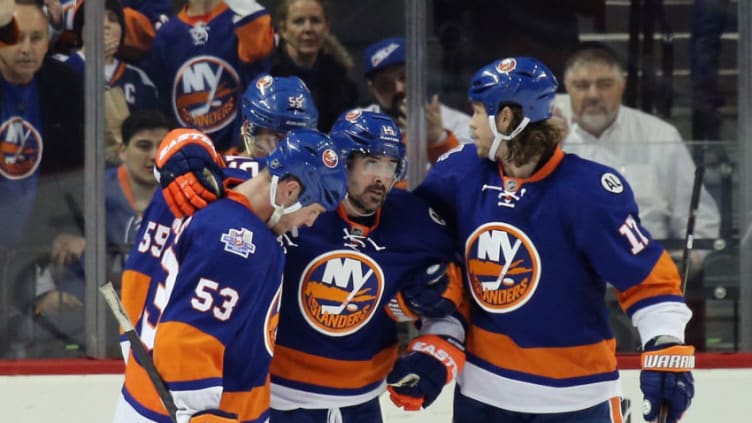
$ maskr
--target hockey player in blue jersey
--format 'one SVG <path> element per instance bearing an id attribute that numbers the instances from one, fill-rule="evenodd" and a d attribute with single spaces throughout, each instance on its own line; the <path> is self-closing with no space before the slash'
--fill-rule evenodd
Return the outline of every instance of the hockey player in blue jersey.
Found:
<path id="1" fill-rule="evenodd" d="M 620 304 L 638 329 L 644 346 L 641 386 L 645 399 L 642 410 L 647 421 L 654 420 L 662 403 L 668 407 L 668 421 L 676 422 L 688 407 L 694 394 L 692 375 L 694 347 L 683 345 L 685 325 L 692 315 L 684 302 L 678 270 L 667 253 L 640 224 L 631 187 L 616 170 L 563 152 L 557 144 L 563 135 L 550 120 L 557 83 L 549 69 L 536 59 L 520 57 L 498 60 L 480 69 L 472 78 L 469 94 L 474 111 L 470 126 L 475 145 L 464 145 L 439 160 L 415 192 L 427 200 L 451 224 L 464 257 L 465 287 L 469 294 L 467 360 L 455 391 L 453 422 L 621 422 L 619 399 L 621 392 L 612 332 L 609 326 L 604 296 L 607 282 L 616 287 Z M 400 372 L 408 374 L 409 364 Z"/>
<path id="2" fill-rule="evenodd" d="M 164 381 L 177 407 L 176 419 L 178 423 L 263 422 L 267 420 L 270 394 L 268 370 L 276 337 L 285 254 L 276 236 L 299 227 L 312 226 L 321 213 L 334 210 L 343 199 L 347 188 L 345 168 L 337 147 L 327 135 L 311 129 L 299 129 L 289 132 L 267 159 L 267 165 L 256 177 L 246 180 L 228 191 L 226 196 L 182 221 L 173 242 L 164 252 L 161 260 L 164 276 L 142 315 L 141 340 L 151 352 L 156 370 Z M 123 390 L 115 414 L 114 422 L 169 422 L 170 418 L 140 363 L 132 357 L 127 363 Z M 163 142 L 162 152 L 166 154 L 186 143 L 211 143 L 210 139 L 198 131 L 190 129 L 178 129 L 170 132 Z"/>
<path id="3" fill-rule="evenodd" d="M 276 145 L 280 138 L 293 128 L 315 128 L 318 114 L 309 91 L 298 77 L 273 77 L 261 74 L 247 89 L 242 100 L 242 110 L 244 119 L 243 136 L 246 152 L 236 156 L 219 156 L 211 145 L 195 144 L 189 148 L 202 150 L 207 160 L 199 164 L 202 171 L 199 178 L 176 177 L 169 181 L 162 181 L 174 187 L 179 185 L 192 192 L 198 191 L 208 193 L 206 189 L 191 188 L 196 184 L 204 184 L 208 187 L 218 187 L 221 182 L 215 182 L 220 178 L 224 178 L 224 184 L 231 185 L 256 175 L 264 165 L 264 158 Z M 190 200 L 178 204 L 168 190 L 158 190 L 144 213 L 143 222 L 137 236 L 137 241 L 124 267 L 121 290 L 121 297 L 129 316 L 138 332 L 140 317 L 150 290 L 156 289 L 151 283 L 152 278 L 161 272 L 160 260 L 165 247 L 170 244 L 175 230 L 181 221 L 174 216 L 184 217 L 186 213 L 195 211 Z M 173 173 L 179 173 L 175 168 L 186 165 L 180 154 L 162 157 L 161 165 L 170 167 Z M 129 343 L 123 335 L 121 345 L 126 360 L 129 353 Z M 200 201 L 200 197 L 196 196 L 192 201 Z"/>
<path id="4" fill-rule="evenodd" d="M 399 129 L 391 118 L 383 114 L 355 109 L 345 113 L 337 120 L 330 134 L 342 150 L 348 171 L 348 194 L 336 212 L 324 213 L 313 227 L 300 229 L 299 236 L 285 237 L 287 259 L 278 337 L 271 369 L 272 393 L 271 422 L 340 422 L 380 423 L 382 418 L 378 397 L 386 388 L 386 378 L 397 357 L 396 319 L 443 317 L 453 312 L 460 301 L 459 276 L 456 268 L 446 265 L 455 258 L 451 236 L 442 219 L 421 200 L 409 192 L 392 188 L 406 172 L 405 149 Z M 464 360 L 462 345 L 450 336 L 436 336 L 429 321 L 408 348 L 421 358 L 421 374 L 430 370 L 423 382 L 411 388 L 410 410 L 432 403 L 443 386 L 461 370 Z M 406 399 L 400 393 L 392 392 L 398 402 Z"/>
<path id="5" fill-rule="evenodd" d="M 397 329 L 394 317 L 409 314 L 440 317 L 452 313 L 460 301 L 459 274 L 446 265 L 454 259 L 451 236 L 441 218 L 425 203 L 410 192 L 392 188 L 406 173 L 405 147 L 397 124 L 385 114 L 354 109 L 343 114 L 335 123 L 330 134 L 343 150 L 343 158 L 347 160 L 348 194 L 335 212 L 323 214 L 314 226 L 300 229 L 299 237 L 286 238 L 287 259 L 277 344 L 271 366 L 272 400 L 271 423 L 309 422 L 382 423 L 379 396 L 386 389 L 386 378 L 397 357 Z M 437 378 L 435 390 L 422 392 L 423 405 L 428 406 L 462 366 L 465 355 L 458 340 L 431 334 L 430 324 L 410 347 L 419 346 L 434 351 L 434 355 L 424 354 Z"/>

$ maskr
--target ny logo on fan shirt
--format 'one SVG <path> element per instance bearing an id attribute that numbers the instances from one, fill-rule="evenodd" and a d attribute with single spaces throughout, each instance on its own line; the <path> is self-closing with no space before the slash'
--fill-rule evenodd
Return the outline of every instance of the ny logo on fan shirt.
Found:
<path id="1" fill-rule="evenodd" d="M 0 162 L 0 174 L 8 179 L 15 180 L 23 179 L 32 175 L 38 167 L 41 161 L 43 149 L 43 142 L 41 136 L 31 123 L 19 117 L 14 117 L 4 122 L 0 128 L 0 154 L 2 154 Z"/>
<path id="2" fill-rule="evenodd" d="M 298 300 L 300 311 L 311 327 L 323 334 L 330 336 L 345 336 L 356 332 L 370 321 L 378 307 L 384 288 L 384 274 L 380 266 L 371 257 L 356 251 L 336 250 L 322 254 L 311 261 L 302 273 L 299 281 Z"/>
<path id="3" fill-rule="evenodd" d="M 240 88 L 240 79 L 235 69 L 228 63 L 221 58 L 205 55 L 201 55 L 192 58 L 185 62 L 176 73 L 172 94 L 172 101 L 174 112 L 178 119 L 181 126 L 194 128 L 206 133 L 216 132 L 233 122 L 237 114 L 236 98 Z"/>
<path id="4" fill-rule="evenodd" d="M 541 269 L 540 257 L 535 247 L 528 237 L 520 229 L 508 224 L 499 222 L 491 222 L 478 227 L 467 239 L 465 250 L 467 273 L 472 295 L 476 303 L 485 310 L 492 313 L 505 313 L 513 311 L 521 307 L 531 299 L 539 284 Z"/>

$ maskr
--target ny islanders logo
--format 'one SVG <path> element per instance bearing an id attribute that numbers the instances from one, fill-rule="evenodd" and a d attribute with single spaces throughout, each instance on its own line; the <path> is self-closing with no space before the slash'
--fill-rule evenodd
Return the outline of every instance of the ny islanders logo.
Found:
<path id="1" fill-rule="evenodd" d="M 528 302 L 538 287 L 541 269 L 540 257 L 535 247 L 527 236 L 520 230 L 514 226 L 498 222 L 492 222 L 479 227 L 467 238 L 465 252 L 468 276 L 472 295 L 478 305 L 485 310 L 492 313 L 506 313 L 516 310 Z"/>
<path id="2" fill-rule="evenodd" d="M 177 72 L 172 93 L 173 108 L 181 126 L 196 128 L 204 132 L 210 133 L 218 131 L 234 121 L 237 114 L 236 98 L 240 88 L 240 79 L 235 69 L 225 61 L 217 57 L 204 55 L 192 58 L 183 64 Z"/>
<path id="3" fill-rule="evenodd" d="M 505 58 L 497 63 L 496 70 L 501 73 L 508 73 L 516 69 L 517 64 L 516 59 L 512 58 Z"/>
<path id="4" fill-rule="evenodd" d="M 282 284 L 281 282 L 280 285 L 267 311 L 264 325 L 265 333 L 264 339 L 266 348 L 268 353 L 273 356 L 273 351 L 276 340 L 277 331 L 279 322 L 279 315 L 281 302 Z"/>
<path id="5" fill-rule="evenodd" d="M 38 167 L 41 161 L 43 149 L 43 142 L 39 133 L 30 123 L 19 117 L 14 117 L 2 123 L 0 127 L 0 154 L 2 154 L 0 165 L 0 175 L 8 179 L 17 180 L 26 178 L 33 174 Z"/>
<path id="6" fill-rule="evenodd" d="M 370 257 L 357 251 L 337 250 L 320 255 L 312 260 L 301 275 L 299 286 L 298 299 L 301 312 L 309 324 L 318 331 L 329 336 L 344 336 L 354 333 L 367 324 L 378 308 L 384 287 L 384 276 L 381 267 Z"/>

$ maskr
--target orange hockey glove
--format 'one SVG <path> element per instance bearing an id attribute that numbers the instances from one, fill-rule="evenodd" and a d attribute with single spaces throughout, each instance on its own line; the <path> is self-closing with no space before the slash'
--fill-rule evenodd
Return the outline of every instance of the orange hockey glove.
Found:
<path id="1" fill-rule="evenodd" d="M 224 162 L 215 149 L 212 140 L 198 130 L 181 128 L 172 131 L 165 136 L 160 145 L 157 152 L 155 173 L 163 189 L 163 194 L 170 209 L 177 218 L 192 214 L 218 198 L 223 196 L 224 192 L 222 183 Z"/>

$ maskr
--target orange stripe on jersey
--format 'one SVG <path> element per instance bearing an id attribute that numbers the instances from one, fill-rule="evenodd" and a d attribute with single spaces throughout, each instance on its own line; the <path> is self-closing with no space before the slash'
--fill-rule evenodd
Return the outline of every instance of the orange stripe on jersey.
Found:
<path id="1" fill-rule="evenodd" d="M 455 304 L 455 307 L 459 307 L 463 300 L 463 277 L 462 272 L 458 265 L 454 263 L 450 263 L 446 271 L 449 281 L 447 288 L 442 296 Z"/>
<path id="2" fill-rule="evenodd" d="M 135 325 L 139 318 L 144 308 L 151 279 L 148 275 L 132 270 L 125 270 L 122 275 L 121 280 L 121 294 L 122 302 L 130 320 Z"/>
<path id="3" fill-rule="evenodd" d="M 616 291 L 618 299 L 623 310 L 626 310 L 638 302 L 647 298 L 666 295 L 682 295 L 680 286 L 681 282 L 677 267 L 674 262 L 665 250 L 650 273 L 640 284 L 628 289 L 624 292 Z"/>
<path id="4" fill-rule="evenodd" d="M 457 306 L 457 311 L 462 317 L 466 323 L 471 321 L 470 314 L 471 316 L 471 307 L 474 301 L 470 298 L 470 294 L 467 289 L 462 289 L 462 299 L 461 303 Z"/>
<path id="5" fill-rule="evenodd" d="M 375 383 L 385 378 L 391 369 L 397 357 L 397 346 L 388 347 L 379 352 L 370 360 L 340 360 L 327 358 L 302 352 L 277 344 L 274 351 L 274 356 L 271 363 L 271 374 L 286 379 L 321 386 L 345 389 L 357 389 Z"/>
<path id="6" fill-rule="evenodd" d="M 130 354 L 125 371 L 125 387 L 132 397 L 141 405 L 157 413 L 167 416 L 168 414 L 158 395 L 154 386 L 145 370 L 137 362 L 132 353 Z"/>
<path id="7" fill-rule="evenodd" d="M 160 322 L 156 334 L 153 353 L 155 365 L 162 378 L 167 382 L 190 381 L 211 378 L 221 378 L 223 374 L 223 362 L 225 347 L 218 339 L 201 331 L 194 327 L 182 322 L 169 321 L 167 322 Z"/>
<path id="8" fill-rule="evenodd" d="M 187 5 L 182 7 L 176 16 L 181 20 L 190 26 L 195 26 L 196 23 L 201 22 L 209 23 L 217 17 L 228 9 L 228 7 L 224 2 L 220 2 L 213 10 L 208 13 L 201 15 L 193 15 L 189 16 L 187 13 L 188 8 Z"/>
<path id="9" fill-rule="evenodd" d="M 468 333 L 467 342 L 467 351 L 496 366 L 502 368 L 555 379 L 570 378 L 613 372 L 617 369 L 617 363 L 615 355 L 615 340 L 611 339 L 587 345 L 569 347 L 535 348 L 524 348 L 515 343 L 510 337 L 488 331 L 473 325 Z"/>
<path id="10" fill-rule="evenodd" d="M 238 38 L 238 55 L 241 61 L 248 63 L 269 57 L 274 47 L 274 33 L 270 15 L 266 14 L 258 17 L 252 20 L 235 31 Z"/>
<path id="11" fill-rule="evenodd" d="M 126 28 L 124 28 L 125 34 L 123 45 L 120 47 L 137 54 L 143 54 L 149 51 L 151 45 L 156 33 L 152 24 L 146 16 L 130 7 L 123 8 Z"/>
<path id="12" fill-rule="evenodd" d="M 621 411 L 621 398 L 617 397 L 614 397 L 609 400 L 611 415 L 611 419 L 612 423 L 623 423 L 623 419 Z"/>
<path id="13" fill-rule="evenodd" d="M 270 408 L 270 379 L 268 374 L 264 386 L 254 387 L 250 391 L 236 392 L 223 392 L 219 408 L 237 414 L 239 421 L 245 421 L 256 420 L 265 412 Z"/>

